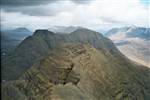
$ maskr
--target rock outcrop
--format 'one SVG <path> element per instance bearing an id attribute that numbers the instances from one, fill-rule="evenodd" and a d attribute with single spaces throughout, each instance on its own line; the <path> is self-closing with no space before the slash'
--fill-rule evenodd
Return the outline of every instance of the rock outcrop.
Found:
<path id="1" fill-rule="evenodd" d="M 46 56 L 38 62 L 36 63 L 22 75 L 18 80 L 12 81 L 2 83 L 2 99 L 5 100 L 150 100 L 150 70 L 142 66 L 137 65 L 124 57 L 125 56 L 118 56 L 114 55 L 109 52 L 95 48 L 89 44 L 77 43 L 63 43 L 57 48 L 48 52 Z"/>

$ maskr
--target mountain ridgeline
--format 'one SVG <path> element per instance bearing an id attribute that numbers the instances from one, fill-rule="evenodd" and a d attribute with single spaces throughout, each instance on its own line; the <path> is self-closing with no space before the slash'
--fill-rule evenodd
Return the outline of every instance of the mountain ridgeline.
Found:
<path id="1" fill-rule="evenodd" d="M 78 29 L 73 32 L 69 34 L 58 34 L 51 32 L 47 30 L 36 30 L 33 35 L 28 37 L 18 45 L 14 52 L 7 57 L 7 59 L 3 59 L 2 64 L 2 78 L 7 81 L 2 83 L 2 99 L 5 100 L 150 100 L 150 69 L 144 66 L 135 63 L 128 59 L 117 50 L 112 41 L 105 37 L 99 33 L 88 29 L 82 28 L 83 29 Z"/>
<path id="2" fill-rule="evenodd" d="M 13 30 L 1 30 L 0 34 L 1 38 L 1 55 L 3 56 L 4 54 L 4 56 L 8 54 L 9 52 L 13 51 L 18 44 L 27 37 L 33 34 L 32 33 L 30 30 L 29 30 L 23 27 L 19 27 L 21 28 L 17 28 Z"/>
<path id="3" fill-rule="evenodd" d="M 148 67 L 150 67 L 150 48 L 149 50 L 150 44 L 150 28 L 146 28 L 133 26 L 131 27 L 115 28 L 112 29 L 108 31 L 105 35 L 113 41 L 120 51 L 130 59 L 134 61 L 144 65 Z"/>
<path id="4" fill-rule="evenodd" d="M 150 38 L 150 33 L 149 35 L 150 31 L 150 28 L 146 28 L 142 27 L 130 26 L 132 27 L 126 27 L 118 28 L 114 28 L 105 33 L 105 36 L 109 37 L 109 36 L 119 33 L 126 33 L 127 37 L 137 37 L 142 39 L 149 40 Z"/>
<path id="5" fill-rule="evenodd" d="M 23 41 L 18 46 L 11 55 L 10 55 L 3 61 L 2 62 L 3 64 L 2 68 L 4 69 L 2 75 L 4 80 L 10 80 L 18 78 L 23 72 L 40 59 L 46 55 L 51 50 L 58 47 L 63 43 L 84 43 L 93 45 L 95 48 L 100 49 L 105 49 L 102 51 L 105 51 L 118 52 L 114 45 L 113 44 L 110 40 L 104 37 L 100 34 L 96 32 L 86 29 L 79 29 L 69 34 L 56 34 L 47 30 L 38 30 L 34 32 L 33 36 L 30 36 L 28 37 Z"/>

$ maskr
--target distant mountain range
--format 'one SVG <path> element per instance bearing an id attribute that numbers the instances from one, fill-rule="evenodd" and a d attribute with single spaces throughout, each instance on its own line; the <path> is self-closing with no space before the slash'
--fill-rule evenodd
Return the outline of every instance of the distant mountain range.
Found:
<path id="1" fill-rule="evenodd" d="M 110 38 L 115 44 L 121 52 L 127 56 L 129 58 L 135 61 L 150 67 L 150 48 L 149 50 L 150 44 L 150 28 L 145 28 L 133 26 L 134 27 L 131 27 L 115 28 L 110 30 L 104 35 Z"/>
<path id="2" fill-rule="evenodd" d="M 11 39 L 22 40 L 26 38 L 27 36 L 32 35 L 32 33 L 29 29 L 22 27 L 17 28 L 12 30 L 2 30 L 1 32 L 6 34 L 2 34 L 9 38 Z"/>
<path id="3" fill-rule="evenodd" d="M 1 54 L 4 55 L 11 51 L 13 51 L 14 48 L 23 40 L 30 35 L 32 35 L 32 32 L 29 30 L 25 28 L 21 27 L 19 28 L 18 28 L 11 30 L 1 30 L 0 34 L 1 36 Z"/>
<path id="4" fill-rule="evenodd" d="M 2 99 L 5 100 L 102 100 L 150 100 L 150 69 L 144 66 L 135 63 L 128 59 L 123 55 L 119 51 L 115 46 L 111 40 L 105 37 L 100 33 L 85 28 L 81 28 L 74 31 L 69 34 L 62 34 L 56 33 L 46 30 L 36 30 L 32 36 L 29 36 L 21 42 L 11 54 L 6 58 L 2 60 L 2 80 L 3 78 L 2 87 Z"/>
<path id="5" fill-rule="evenodd" d="M 130 26 L 132 27 L 126 27 L 118 28 L 114 28 L 105 33 L 105 36 L 109 36 L 109 37 L 114 35 L 115 34 L 121 34 L 119 33 L 123 34 L 123 32 L 126 36 L 127 37 L 133 38 L 131 37 L 135 38 L 135 37 L 148 40 L 150 39 L 150 33 L 149 35 L 150 31 L 150 28 L 146 28 L 142 27 Z"/>
<path id="6" fill-rule="evenodd" d="M 78 29 L 83 28 L 79 26 L 54 26 L 49 28 L 48 29 L 48 30 L 53 32 L 56 33 L 68 34 Z"/>

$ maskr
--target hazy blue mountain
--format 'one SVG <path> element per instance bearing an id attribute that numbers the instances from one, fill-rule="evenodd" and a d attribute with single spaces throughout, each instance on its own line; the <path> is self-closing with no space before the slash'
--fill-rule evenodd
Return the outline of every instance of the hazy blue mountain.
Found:
<path id="1" fill-rule="evenodd" d="M 21 41 L 16 39 L 12 39 L 9 37 L 5 35 L 6 34 L 1 32 L 1 52 L 2 56 L 4 56 L 9 52 L 13 50 Z"/>
<path id="2" fill-rule="evenodd" d="M 23 40 L 25 38 L 30 35 L 32 35 L 32 32 L 26 28 L 22 27 L 17 28 L 12 30 L 5 30 L 1 32 L 6 33 L 4 35 L 10 38 L 11 39 Z"/>
<path id="3" fill-rule="evenodd" d="M 29 30 L 25 28 L 20 27 L 22 28 L 18 28 L 11 30 L 3 30 L 0 32 L 1 38 L 1 54 L 4 55 L 5 55 L 9 52 L 13 50 L 14 50 L 14 49 L 21 41 L 33 33 Z"/>

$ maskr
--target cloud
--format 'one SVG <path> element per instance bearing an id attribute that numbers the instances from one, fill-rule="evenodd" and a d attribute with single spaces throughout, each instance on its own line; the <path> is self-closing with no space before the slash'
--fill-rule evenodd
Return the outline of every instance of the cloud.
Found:
<path id="1" fill-rule="evenodd" d="M 62 26 L 66 25 L 70 25 L 70 21 L 72 17 L 70 14 L 64 12 L 60 13 L 56 16 L 41 16 L 43 17 L 35 16 L 25 15 L 21 13 L 17 13 L 9 12 L 10 13 L 3 11 L 1 11 L 1 24 L 2 29 L 13 29 L 19 27 L 26 27 L 32 30 L 39 29 L 43 28 L 43 29 L 51 27 L 54 25 L 62 25 Z"/>
<path id="2" fill-rule="evenodd" d="M 57 2 L 59 0 L 1 0 L 1 4 L 4 6 L 25 6 L 38 5 L 45 4 L 53 2 Z"/>
<path id="3" fill-rule="evenodd" d="M 95 1 L 93 0 L 70 0 L 74 2 L 74 3 L 81 4 L 86 4 L 92 2 L 90 1 Z"/>
<path id="4" fill-rule="evenodd" d="M 52 26 L 56 26 L 65 25 L 63 26 L 72 25 L 81 26 L 93 29 L 105 28 L 109 28 L 118 26 L 131 25 L 144 26 L 144 27 L 149 25 L 150 20 L 148 18 L 150 15 L 148 8 L 143 6 L 140 2 L 139 0 L 91 0 L 87 1 L 89 3 L 82 3 L 86 1 L 83 1 L 68 0 L 60 1 L 58 0 L 57 2 L 53 2 L 45 4 L 44 3 L 35 5 L 22 6 L 16 7 L 10 7 L 6 6 L 2 8 L 1 15 L 3 20 L 2 22 L 2 26 L 6 28 L 7 27 L 12 27 L 23 26 L 28 27 L 33 29 L 40 28 L 47 28 Z"/>
<path id="5" fill-rule="evenodd" d="M 4 6 L 9 6 L 13 7 L 13 6 L 17 7 L 15 6 L 33 6 L 46 4 L 50 3 L 54 3 L 60 1 L 68 1 L 66 0 L 1 0 L 1 4 Z M 91 1 L 93 0 L 69 0 L 71 1 L 78 4 L 85 4 L 90 2 Z"/>
<path id="6" fill-rule="evenodd" d="M 55 15 L 55 14 L 60 12 L 60 10 L 54 9 L 53 10 L 52 6 L 46 5 L 42 6 L 44 5 L 39 5 L 37 6 L 32 6 L 24 7 L 26 6 L 12 7 L 7 7 L 3 9 L 4 11 L 9 12 L 19 12 L 25 15 L 38 16 L 51 16 Z"/>
<path id="7" fill-rule="evenodd" d="M 121 21 L 111 18 L 113 17 L 105 16 L 107 17 L 101 16 L 100 19 L 104 22 L 106 22 L 112 24 L 116 24 L 114 23 L 118 24 L 122 24 L 126 22 L 123 21 Z"/>
<path id="8" fill-rule="evenodd" d="M 23 14 L 34 16 L 53 16 L 57 14 L 58 13 L 64 12 L 65 11 L 69 11 L 73 9 L 74 6 L 75 8 L 75 4 L 70 1 L 57 1 L 59 2 L 55 2 L 51 3 L 53 2 L 43 5 L 44 4 L 40 5 L 38 5 L 30 6 L 32 5 L 28 6 L 18 6 L 16 7 L 6 6 L 1 9 L 5 10 L 7 12 L 19 12 Z"/>
<path id="9" fill-rule="evenodd" d="M 79 4 L 87 4 L 92 0 L 39 0 L 36 2 L 35 0 L 31 1 L 25 0 L 18 1 L 18 0 L 12 2 L 12 1 L 8 0 L 6 6 L 4 2 L 4 5 L 2 7 L 2 9 L 8 12 L 21 12 L 21 13 L 33 16 L 52 16 L 63 11 L 65 11 L 73 8 L 71 7 L 74 7 L 74 5 Z"/>

